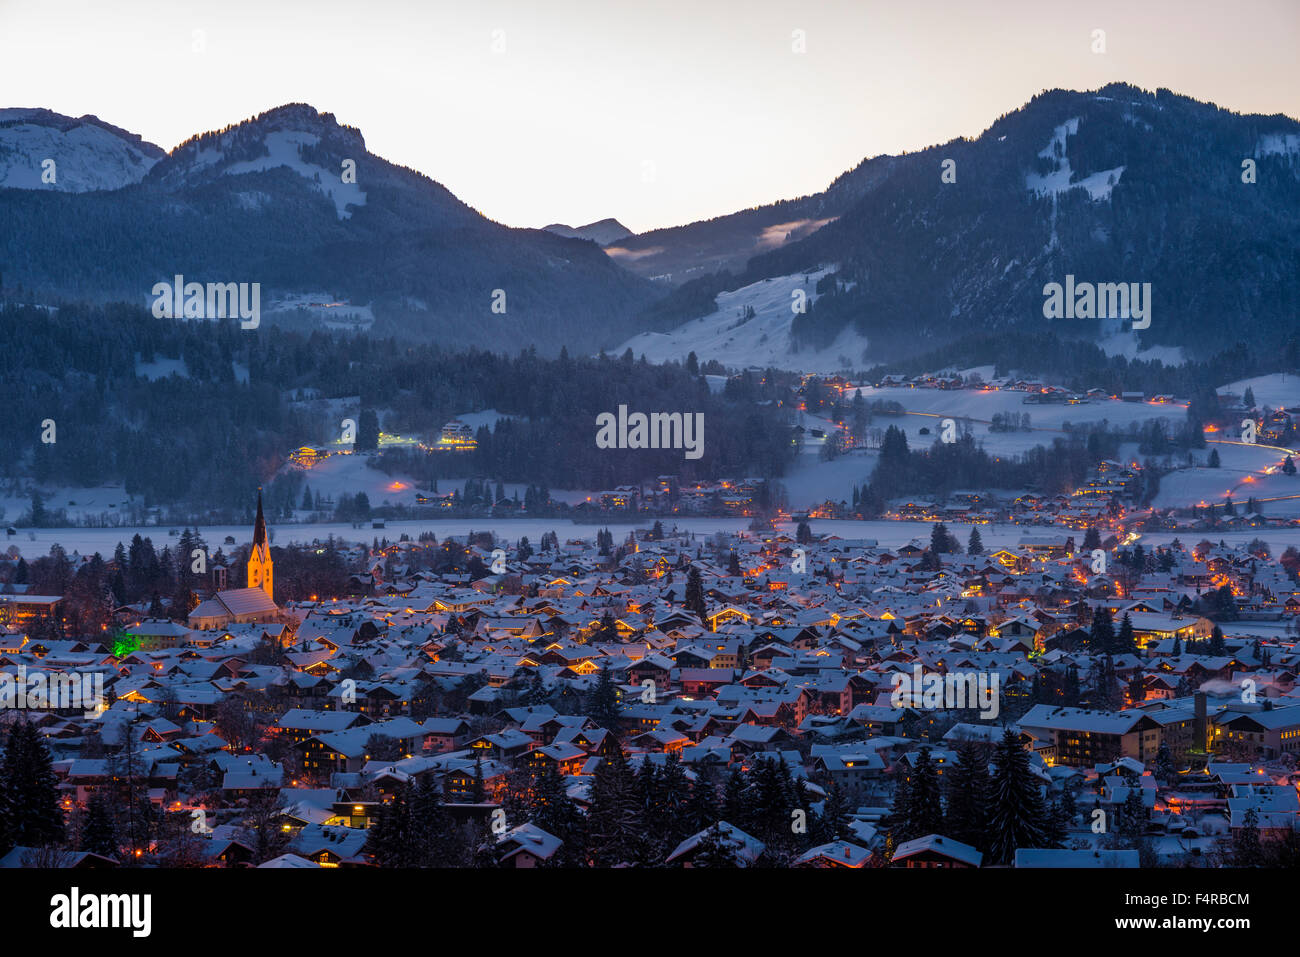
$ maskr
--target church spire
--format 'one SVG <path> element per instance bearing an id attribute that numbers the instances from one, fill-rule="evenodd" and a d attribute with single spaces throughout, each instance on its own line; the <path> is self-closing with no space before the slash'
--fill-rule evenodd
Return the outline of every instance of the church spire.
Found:
<path id="1" fill-rule="evenodd" d="M 264 516 L 263 512 L 261 488 L 259 486 L 257 509 L 253 541 L 253 546 L 255 547 L 266 544 L 267 536 Z"/>
<path id="2" fill-rule="evenodd" d="M 273 562 L 271 557 L 263 509 L 261 490 L 259 487 L 257 511 L 252 548 L 248 560 L 247 588 L 261 588 L 273 601 Z"/>

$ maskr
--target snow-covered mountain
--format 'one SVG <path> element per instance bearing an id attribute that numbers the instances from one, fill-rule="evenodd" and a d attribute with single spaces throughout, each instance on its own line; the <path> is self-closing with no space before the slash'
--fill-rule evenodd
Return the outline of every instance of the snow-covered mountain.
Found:
<path id="1" fill-rule="evenodd" d="M 95 190 L 114 190 L 140 181 L 165 153 L 161 148 L 135 135 L 106 123 L 91 114 L 74 118 L 43 109 L 0 108 L 0 188 L 43 190 L 80 193 Z"/>
<path id="2" fill-rule="evenodd" d="M 562 224 L 552 224 L 542 227 L 547 231 L 564 237 L 591 240 L 602 246 L 607 246 L 633 235 L 632 231 L 612 217 L 578 227 L 572 227 Z"/>
<path id="3" fill-rule="evenodd" d="M 192 188 L 228 177 L 287 168 L 333 203 L 339 220 L 350 218 L 353 209 L 366 204 L 366 192 L 358 182 L 356 165 L 367 155 L 364 139 L 358 129 L 338 124 L 332 114 L 320 113 L 304 104 L 290 104 L 228 129 L 197 135 L 178 146 L 152 172 L 150 180 L 168 189 Z M 257 208 L 271 197 L 255 192 L 238 192 L 242 206 Z"/>
<path id="4" fill-rule="evenodd" d="M 827 350 L 847 331 L 870 338 L 875 362 L 928 353 L 965 336 L 1008 337 L 1045 332 L 1096 340 L 1127 331 L 1137 338 L 1122 350 L 1151 357 L 1151 348 L 1182 349 L 1189 358 L 1212 354 L 1230 340 L 1283 343 L 1300 333 L 1295 307 L 1300 284 L 1300 123 L 1287 116 L 1243 115 L 1164 90 L 1112 84 L 1095 91 L 1052 90 L 997 119 L 985 132 L 898 156 L 869 158 L 818 196 L 624 240 L 609 255 L 646 253 L 625 266 L 681 285 L 646 315 L 646 327 L 662 330 L 712 312 L 718 294 L 837 262 L 843 283 L 792 324 L 795 342 Z M 1051 317 L 1044 307 L 1045 289 L 1070 280 L 1150 291 L 1143 325 L 1121 305 Z M 774 239 L 764 247 L 755 238 L 758 226 Z"/>
<path id="5" fill-rule="evenodd" d="M 263 308 L 276 322 L 355 330 L 372 327 L 378 335 L 437 340 L 450 346 L 533 345 L 544 351 L 611 346 L 637 331 L 634 316 L 657 295 L 652 285 L 621 268 L 592 243 L 491 222 L 423 173 L 388 162 L 368 151 L 361 132 L 306 104 L 288 104 L 224 129 L 196 135 L 128 179 L 115 158 L 103 161 L 104 183 L 119 187 L 70 197 L 35 189 L 0 189 L 0 255 L 5 283 L 56 296 L 150 304 L 154 285 L 179 273 L 192 282 L 259 282 Z M 39 171 L 45 144 L 31 139 L 14 152 L 14 164 Z"/>

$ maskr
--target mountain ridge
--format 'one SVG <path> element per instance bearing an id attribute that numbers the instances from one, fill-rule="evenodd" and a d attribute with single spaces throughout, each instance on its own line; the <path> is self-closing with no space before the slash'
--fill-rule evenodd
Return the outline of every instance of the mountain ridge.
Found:
<path id="1" fill-rule="evenodd" d="M 194 135 L 151 164 L 143 176 L 114 190 L 66 195 L 47 189 L 0 189 L 0 270 L 7 285 L 78 299 L 148 303 L 153 284 L 179 273 L 200 282 L 260 282 L 264 303 L 322 289 L 341 301 L 370 305 L 377 334 L 441 341 L 456 347 L 483 345 L 484 338 L 556 352 L 564 345 L 594 349 L 616 343 L 634 331 L 634 313 L 657 296 L 650 284 L 621 269 L 592 244 L 539 230 L 516 229 L 488 220 L 430 177 L 369 153 L 361 132 L 306 104 L 286 104 L 223 129 Z M 311 325 L 315 320 L 301 309 L 276 313 L 275 321 Z"/>
<path id="2" fill-rule="evenodd" d="M 849 329 L 873 342 L 871 362 L 934 350 L 939 343 L 970 332 L 1042 328 L 1044 287 L 1072 275 L 1091 282 L 1150 282 L 1157 311 L 1154 326 L 1141 333 L 1142 345 L 1186 345 L 1194 351 L 1224 340 L 1224 331 L 1259 341 L 1298 334 L 1293 304 L 1300 293 L 1300 121 L 1281 115 L 1239 114 L 1162 89 L 1151 93 L 1123 83 L 1088 91 L 1049 90 L 994 121 L 984 132 L 897 156 L 868 158 L 835 182 L 860 188 L 820 227 L 747 257 L 739 268 L 711 273 L 686 282 L 642 314 L 646 328 L 662 332 L 714 312 L 717 295 L 759 282 L 839 264 L 839 276 L 822 278 L 818 297 L 790 328 L 796 347 L 826 349 Z M 1055 327 L 1066 334 L 1099 339 L 1125 325 L 1114 318 Z M 738 214 L 760 222 L 784 215 L 792 203 L 808 209 L 827 202 L 826 193 Z M 709 223 L 676 227 L 675 242 L 687 246 Z M 1254 162 L 1255 182 L 1243 182 L 1243 161 Z M 944 179 L 946 161 L 952 161 L 951 182 Z"/>

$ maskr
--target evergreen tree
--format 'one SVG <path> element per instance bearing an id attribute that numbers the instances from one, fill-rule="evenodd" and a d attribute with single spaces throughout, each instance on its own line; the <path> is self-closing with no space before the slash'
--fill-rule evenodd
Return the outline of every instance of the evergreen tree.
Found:
<path id="1" fill-rule="evenodd" d="M 1066 812 L 1060 801 L 1054 800 L 1048 806 L 1044 830 L 1047 847 L 1060 848 L 1064 843 L 1068 833 L 1068 821 Z"/>
<path id="2" fill-rule="evenodd" d="M 707 607 L 705 601 L 702 577 L 697 567 L 691 566 L 688 574 L 685 594 L 684 607 L 698 617 L 702 624 L 707 624 Z"/>
<path id="3" fill-rule="evenodd" d="M 600 726 L 615 734 L 618 734 L 621 714 L 619 706 L 618 693 L 608 666 L 604 666 L 599 673 L 595 687 L 589 697 L 587 715 Z"/>
<path id="4" fill-rule="evenodd" d="M 1120 809 L 1118 828 L 1119 835 L 1130 848 L 1136 848 L 1140 842 L 1148 820 L 1148 814 L 1142 800 L 1142 789 L 1135 781 L 1129 788 L 1128 794 Z"/>
<path id="5" fill-rule="evenodd" d="M 497 839 L 486 823 L 480 822 L 473 827 L 470 845 L 468 867 L 476 869 L 491 869 L 500 867 L 497 855 Z"/>
<path id="6" fill-rule="evenodd" d="M 96 789 L 89 797 L 87 803 L 87 811 L 81 837 L 81 850 L 87 851 L 115 859 L 119 852 L 117 827 L 112 808 L 104 793 Z"/>
<path id="7" fill-rule="evenodd" d="M 476 755 L 475 760 L 474 776 L 471 795 L 471 802 L 477 804 L 481 804 L 486 802 L 486 792 L 483 775 L 481 757 Z"/>
<path id="8" fill-rule="evenodd" d="M 995 749 L 992 779 L 992 802 L 989 821 L 989 850 L 990 864 L 1011 864 L 1017 848 L 1040 848 L 1048 845 L 1045 824 L 1045 812 L 1037 781 L 1030 770 L 1029 755 L 1021 746 L 1017 736 L 1008 729 Z"/>
<path id="9" fill-rule="evenodd" d="M 1064 706 L 1075 707 L 1079 705 L 1081 698 L 1080 680 L 1078 666 L 1072 663 L 1067 667 L 1063 690 L 1062 699 Z"/>
<path id="10" fill-rule="evenodd" d="M 405 781 L 397 788 L 391 801 L 378 807 L 372 824 L 368 831 L 365 850 L 381 868 L 417 867 L 414 851 L 415 844 L 410 803 L 413 796 L 413 788 L 410 781 Z"/>
<path id="11" fill-rule="evenodd" d="M 592 866 L 607 867 L 636 861 L 640 852 L 640 816 L 634 779 L 621 748 L 615 748 L 612 755 L 604 759 L 597 768 L 593 777 L 587 823 L 587 859 Z"/>
<path id="12" fill-rule="evenodd" d="M 1089 526 L 1085 533 L 1082 549 L 1090 554 L 1093 550 L 1101 547 L 1101 541 L 1098 529 L 1094 526 Z"/>
<path id="13" fill-rule="evenodd" d="M 967 550 L 967 554 L 971 556 L 979 555 L 983 553 L 984 549 L 978 527 L 973 526 L 968 541 Z"/>
<path id="14" fill-rule="evenodd" d="M 931 759 L 929 747 L 922 747 L 910 775 L 910 794 L 903 831 L 906 835 L 905 840 L 943 832 L 943 811 L 938 772 Z"/>
<path id="15" fill-rule="evenodd" d="M 785 763 L 777 759 L 760 756 L 755 761 L 750 772 L 751 782 L 750 793 L 752 830 L 743 827 L 766 844 L 777 845 L 789 845 L 793 805 L 792 796 L 783 782 L 780 769 Z"/>
<path id="16" fill-rule="evenodd" d="M 617 623 L 612 610 L 606 609 L 601 618 L 598 628 L 594 637 L 600 642 L 609 643 L 616 642 L 618 639 Z"/>
<path id="17" fill-rule="evenodd" d="M 1155 762 L 1154 775 L 1159 783 L 1169 786 L 1176 780 L 1177 774 L 1172 754 L 1167 742 L 1162 741 L 1158 749 Z"/>
<path id="18" fill-rule="evenodd" d="M 711 770 L 705 768 L 700 771 L 691 787 L 690 800 L 685 815 L 687 831 L 692 834 L 711 826 L 719 820 L 720 810 L 716 786 Z"/>
<path id="19" fill-rule="evenodd" d="M 553 866 L 576 866 L 582 864 L 582 851 L 585 840 L 582 817 L 574 801 L 568 796 L 563 776 L 551 765 L 545 765 L 533 783 L 530 819 L 533 824 L 550 834 L 560 839 L 563 843 L 548 863 Z"/>
<path id="20" fill-rule="evenodd" d="M 1126 611 L 1121 621 L 1119 630 L 1115 640 L 1115 653 L 1120 655 L 1131 654 L 1136 654 L 1137 650 L 1136 640 L 1130 614 Z"/>
<path id="21" fill-rule="evenodd" d="M 943 831 L 947 836 L 982 850 L 986 849 L 987 819 L 990 802 L 990 785 L 987 749 L 978 742 L 965 741 L 958 745 L 955 763 L 946 774 L 947 792 L 947 812 Z"/>
<path id="22" fill-rule="evenodd" d="M 1063 823 L 1066 829 L 1072 827 L 1077 813 L 1077 803 L 1074 791 L 1067 782 L 1063 787 L 1059 801 Z"/>
<path id="23" fill-rule="evenodd" d="M 14 846 L 41 847 L 62 842 L 64 835 L 64 823 L 50 752 L 34 726 L 24 718 L 11 727 L 0 769 L 0 815 L 8 823 L 2 836 Z"/>
<path id="24" fill-rule="evenodd" d="M 738 766 L 733 765 L 725 783 L 722 810 L 722 820 L 748 832 L 751 826 L 751 809 L 748 797 L 748 786 Z"/>
<path id="25" fill-rule="evenodd" d="M 739 866 L 739 860 L 735 848 L 734 840 L 718 824 L 714 824 L 701 839 L 692 858 L 693 867 L 717 869 L 718 868 L 735 868 Z"/>
<path id="26" fill-rule="evenodd" d="M 665 854 L 671 852 L 681 841 L 695 831 L 688 826 L 693 797 L 691 785 L 677 752 L 670 752 L 667 756 L 662 769 L 658 776 L 657 803 L 656 810 L 660 820 L 659 830 L 664 842 Z"/>
<path id="27" fill-rule="evenodd" d="M 1102 606 L 1094 613 L 1089 636 L 1089 651 L 1094 655 L 1111 653 L 1114 647 L 1115 639 L 1112 615 L 1108 608 Z"/>
<path id="28" fill-rule="evenodd" d="M 848 812 L 842 790 L 836 781 L 832 780 L 827 790 L 827 795 L 819 822 L 820 833 L 819 838 L 822 843 L 846 839 L 849 835 L 848 826 Z"/>
<path id="29" fill-rule="evenodd" d="M 464 857 L 464 852 L 458 827 L 454 825 L 442 799 L 441 787 L 434 783 L 432 776 L 426 776 L 411 795 L 410 814 L 413 846 L 412 853 L 414 867 L 435 868 L 452 866 Z"/>
<path id="30" fill-rule="evenodd" d="M 1226 655 L 1226 646 L 1224 634 L 1219 626 L 1215 625 L 1212 631 L 1208 644 L 1207 653 L 1212 656 L 1222 656 Z"/>

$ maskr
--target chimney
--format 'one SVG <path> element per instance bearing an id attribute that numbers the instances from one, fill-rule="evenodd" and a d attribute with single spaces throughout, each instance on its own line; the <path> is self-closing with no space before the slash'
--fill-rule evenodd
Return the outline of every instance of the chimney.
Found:
<path id="1" fill-rule="evenodd" d="M 1194 723 L 1195 745 L 1197 749 L 1208 752 L 1207 701 L 1207 696 L 1205 692 L 1198 691 L 1194 695 Z"/>

